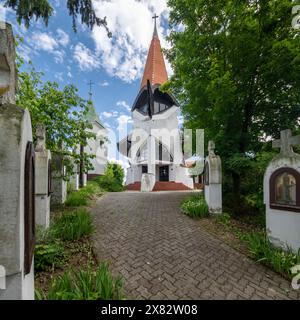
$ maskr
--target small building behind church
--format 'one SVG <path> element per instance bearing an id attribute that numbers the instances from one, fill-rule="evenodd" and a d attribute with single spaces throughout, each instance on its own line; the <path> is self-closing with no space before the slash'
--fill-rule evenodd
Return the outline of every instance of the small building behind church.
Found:
<path id="1" fill-rule="evenodd" d="M 193 180 L 189 175 L 188 169 L 183 165 L 184 161 L 182 146 L 182 138 L 178 119 L 179 113 L 179 106 L 172 94 L 160 91 L 160 86 L 168 80 L 168 76 L 157 30 L 155 23 L 154 31 L 148 54 L 140 89 L 132 107 L 133 131 L 118 143 L 119 152 L 123 155 L 128 158 L 130 166 L 127 170 L 126 183 L 128 190 L 141 190 L 142 174 L 149 174 L 154 178 L 155 184 L 152 191 L 167 190 L 188 190 L 194 188 Z"/>
<path id="2" fill-rule="evenodd" d="M 94 168 L 88 172 L 87 179 L 90 180 L 104 174 L 105 168 L 107 164 L 108 160 L 108 131 L 103 124 L 102 124 L 93 104 L 90 99 L 89 106 L 89 111 L 86 116 L 86 120 L 92 125 L 92 129 L 87 129 L 91 132 L 95 134 L 96 138 L 88 139 L 87 144 L 84 149 L 84 152 L 90 155 L 94 155 L 96 157 L 90 160 Z"/>

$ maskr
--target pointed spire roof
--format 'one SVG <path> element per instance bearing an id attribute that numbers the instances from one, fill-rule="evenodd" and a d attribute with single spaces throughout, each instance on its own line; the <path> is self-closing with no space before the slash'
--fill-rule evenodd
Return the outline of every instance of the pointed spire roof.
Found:
<path id="1" fill-rule="evenodd" d="M 147 80 L 149 80 L 152 85 L 158 84 L 162 84 L 168 80 L 168 77 L 165 63 L 157 30 L 156 21 L 158 17 L 155 13 L 154 17 L 155 21 L 153 36 L 150 46 L 147 59 L 141 84 L 141 88 L 147 86 Z"/>

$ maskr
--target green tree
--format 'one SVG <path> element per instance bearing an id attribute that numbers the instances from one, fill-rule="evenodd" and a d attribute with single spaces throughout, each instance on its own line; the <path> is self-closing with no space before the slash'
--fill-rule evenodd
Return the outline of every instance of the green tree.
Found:
<path id="1" fill-rule="evenodd" d="M 34 138 L 35 140 L 35 132 L 37 124 L 44 124 L 46 131 L 46 138 L 47 148 L 53 153 L 62 155 L 69 175 L 73 172 L 73 168 L 74 164 L 84 163 L 84 169 L 86 172 L 92 168 L 90 159 L 94 156 L 79 152 L 79 145 L 87 146 L 87 139 L 95 137 L 95 135 L 89 131 L 92 127 L 85 117 L 88 111 L 88 102 L 82 99 L 78 94 L 77 88 L 73 85 L 67 85 L 61 90 L 56 82 L 52 82 L 48 81 L 44 83 L 41 78 L 43 74 L 36 71 L 32 65 L 29 72 L 24 71 L 19 73 L 19 88 L 17 96 L 17 104 L 29 110 L 31 115 Z"/>
<path id="2" fill-rule="evenodd" d="M 5 6 L 13 9 L 16 13 L 18 23 L 21 24 L 23 21 L 25 25 L 28 28 L 32 19 L 35 18 L 36 20 L 43 19 L 46 25 L 48 25 L 49 18 L 53 15 L 53 8 L 48 0 L 3 0 Z M 95 13 L 92 2 L 92 0 L 66 0 L 66 4 L 69 14 L 72 18 L 73 22 L 73 28 L 76 33 L 76 21 L 79 14 L 81 17 L 81 22 L 85 25 L 91 29 L 96 25 L 105 27 L 107 31 L 109 36 L 112 36 L 107 27 L 106 17 L 102 18 L 98 18 Z"/>
<path id="3" fill-rule="evenodd" d="M 206 141 L 210 139 L 215 140 L 218 152 L 222 158 L 225 175 L 226 197 L 231 194 L 231 205 L 237 213 L 242 211 L 247 189 L 243 190 L 243 183 L 253 168 L 261 149 L 270 150 L 270 144 L 263 147 L 267 137 L 278 137 L 280 130 L 290 128 L 295 131 L 299 128 L 300 106 L 300 33 L 291 27 L 292 15 L 292 6 L 296 4 L 289 0 L 177 0 L 169 0 L 171 32 L 169 38 L 172 48 L 166 52 L 174 70 L 174 75 L 169 83 L 165 84 L 165 89 L 173 90 L 181 103 L 186 127 L 205 129 Z M 262 180 L 255 183 L 262 184 Z"/>

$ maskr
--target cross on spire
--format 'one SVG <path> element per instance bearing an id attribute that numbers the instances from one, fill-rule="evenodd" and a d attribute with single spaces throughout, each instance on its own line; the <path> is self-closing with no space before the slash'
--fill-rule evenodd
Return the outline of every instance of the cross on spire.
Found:
<path id="1" fill-rule="evenodd" d="M 215 155 L 215 145 L 214 141 L 209 141 L 208 145 L 208 149 L 209 155 Z"/>
<path id="2" fill-rule="evenodd" d="M 93 100 L 92 99 L 92 93 L 93 95 L 92 90 L 92 86 L 96 83 L 94 83 L 90 80 L 88 84 L 89 88 L 89 101 Z"/>
<path id="3" fill-rule="evenodd" d="M 155 23 L 153 36 L 158 36 L 157 29 L 157 18 L 158 20 L 159 16 L 157 16 L 156 12 L 152 18 L 153 20 L 154 18 Z"/>
<path id="4" fill-rule="evenodd" d="M 281 138 L 278 140 L 274 140 L 272 143 L 272 147 L 275 148 L 280 148 L 280 154 L 286 156 L 290 156 L 294 154 L 293 147 L 293 146 L 300 145 L 300 135 L 296 136 L 292 136 L 292 133 L 290 129 L 285 130 L 281 131 Z"/>

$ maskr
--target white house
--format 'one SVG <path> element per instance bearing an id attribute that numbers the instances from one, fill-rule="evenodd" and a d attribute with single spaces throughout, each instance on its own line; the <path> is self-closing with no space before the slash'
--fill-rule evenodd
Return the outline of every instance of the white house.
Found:
<path id="1" fill-rule="evenodd" d="M 87 129 L 96 135 L 96 138 L 92 138 L 87 140 L 87 145 L 84 149 L 84 152 L 90 155 L 94 155 L 96 157 L 91 160 L 93 166 L 93 170 L 89 170 L 87 179 L 89 180 L 104 174 L 105 168 L 108 161 L 108 131 L 101 122 L 93 104 L 90 101 L 89 107 L 89 111 L 86 117 L 87 117 L 88 122 L 92 125 L 92 129 Z"/>
<path id="2" fill-rule="evenodd" d="M 189 176 L 187 168 L 183 167 L 183 162 L 182 142 L 178 119 L 179 111 L 178 104 L 173 96 L 169 93 L 164 93 L 160 91 L 160 86 L 168 80 L 165 63 L 155 22 L 154 31 L 142 80 L 140 89 L 132 108 L 133 130 L 130 134 L 118 143 L 118 148 L 121 154 L 128 158 L 130 166 L 127 171 L 126 185 L 129 190 L 140 190 L 141 186 L 142 174 L 147 173 L 153 175 L 156 182 L 154 186 L 153 190 L 185 190 L 194 188 L 193 179 Z"/>

